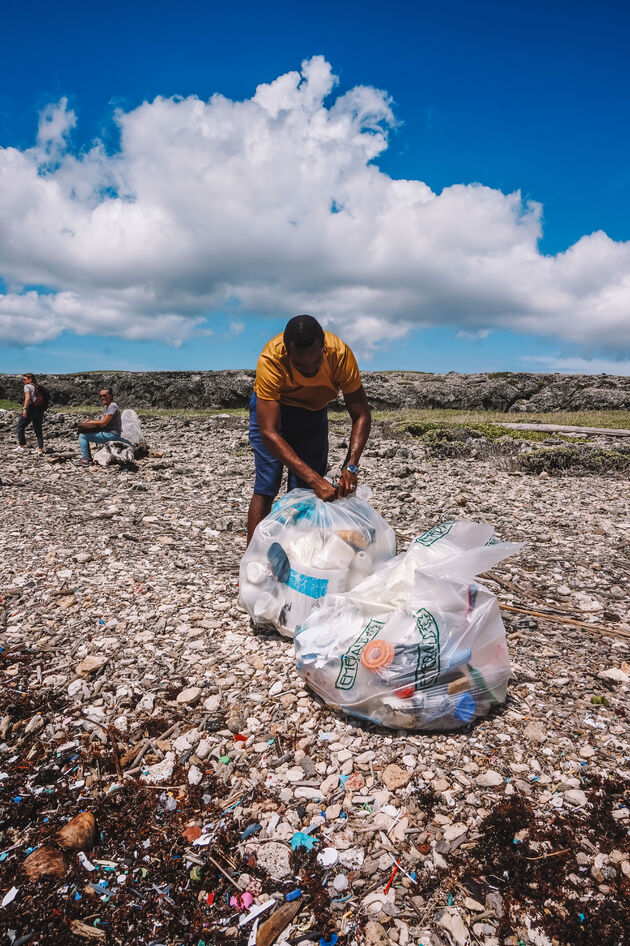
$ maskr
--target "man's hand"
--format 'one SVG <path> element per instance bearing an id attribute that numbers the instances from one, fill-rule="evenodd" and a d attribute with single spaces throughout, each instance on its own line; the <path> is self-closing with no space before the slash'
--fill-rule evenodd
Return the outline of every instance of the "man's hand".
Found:
<path id="1" fill-rule="evenodd" d="M 99 419 L 95 420 L 85 419 L 77 425 L 77 430 L 80 434 L 103 429 L 107 420 L 108 419 Z"/>
<path id="2" fill-rule="evenodd" d="M 338 496 L 341 498 L 350 495 L 354 495 L 357 487 L 357 475 L 352 473 L 348 469 L 344 469 L 341 474 L 338 487 Z"/>
<path id="3" fill-rule="evenodd" d="M 328 502 L 336 500 L 338 497 L 337 489 L 329 481 L 322 477 L 318 477 L 318 480 L 314 481 L 312 487 L 315 494 L 319 499 Z"/>

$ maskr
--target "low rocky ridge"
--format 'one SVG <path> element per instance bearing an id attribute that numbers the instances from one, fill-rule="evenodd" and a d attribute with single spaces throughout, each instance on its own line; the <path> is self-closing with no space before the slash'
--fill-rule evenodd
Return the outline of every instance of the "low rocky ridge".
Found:
<path id="1" fill-rule="evenodd" d="M 375 408 L 443 408 L 533 412 L 630 409 L 630 377 L 520 373 L 492 373 L 461 375 L 454 372 L 438 375 L 409 372 L 368 372 L 363 373 L 364 384 L 371 403 Z M 121 405 L 145 408 L 182 408 L 245 407 L 251 395 L 254 374 L 252 370 L 196 372 L 93 372 L 64 375 L 41 375 L 40 380 L 49 390 L 56 406 L 75 406 L 96 402 L 99 388 L 112 387 Z M 20 376 L 0 375 L 0 399 L 21 400 L 22 386 Z"/>
<path id="2" fill-rule="evenodd" d="M 238 600 L 238 569 L 253 473 L 245 417 L 148 419 L 145 426 L 151 452 L 132 474 L 109 468 L 78 469 L 62 458 L 77 453 L 75 417 L 61 413 L 48 417 L 45 431 L 56 452 L 44 460 L 32 450 L 13 452 L 15 415 L 0 413 L 0 488 L 4 525 L 0 554 L 0 923 L 10 943 L 230 944 L 248 946 L 253 920 L 240 927 L 238 919 L 273 899 L 276 921 L 302 903 L 302 911 L 279 939 L 301 946 L 337 942 L 339 946 L 626 946 L 630 942 L 629 587 L 627 482 L 611 476 L 572 477 L 524 474 L 493 457 L 435 456 L 421 437 L 376 427 L 362 461 L 361 479 L 373 490 L 373 504 L 396 529 L 402 549 L 416 533 L 455 516 L 492 522 L 499 537 L 527 544 L 486 579 L 503 606 L 513 673 L 507 703 L 466 731 L 434 734 L 394 731 L 359 723 L 322 705 L 297 677 L 291 641 L 252 631 Z M 340 416 L 332 424 L 331 457 L 335 470 L 345 454 L 348 424 Z M 261 914 L 258 944 L 273 941 L 261 932 L 270 910 Z M 80 812 L 96 817 L 81 832 Z M 299 886 L 301 898 L 285 901 Z"/>

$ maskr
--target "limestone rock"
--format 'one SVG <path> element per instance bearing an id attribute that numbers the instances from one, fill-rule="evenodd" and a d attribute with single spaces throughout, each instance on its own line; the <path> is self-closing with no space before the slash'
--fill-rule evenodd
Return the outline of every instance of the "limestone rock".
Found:
<path id="1" fill-rule="evenodd" d="M 384 770 L 381 777 L 383 782 L 388 790 L 394 791 L 405 786 L 409 783 L 411 776 L 406 770 L 395 764 L 389 764 Z"/>
<path id="2" fill-rule="evenodd" d="M 267 872 L 270 876 L 276 880 L 281 880 L 287 877 L 291 874 L 290 856 L 290 848 L 282 843 L 272 841 L 261 845 L 256 855 L 256 861 L 259 869 Z"/>
<path id="3" fill-rule="evenodd" d="M 100 669 L 108 663 L 108 657 L 100 655 L 88 655 L 76 666 L 76 672 L 78 676 L 87 677 Z"/>
<path id="4" fill-rule="evenodd" d="M 177 695 L 177 702 L 182 705 L 187 705 L 192 706 L 197 703 L 201 695 L 201 688 L 197 686 L 186 688 Z"/>
<path id="5" fill-rule="evenodd" d="M 365 937 L 365 946 L 390 946 L 390 939 L 385 929 L 382 924 L 376 921 L 368 921 L 365 927 L 364 935 Z"/>
<path id="6" fill-rule="evenodd" d="M 489 770 L 477 776 L 476 783 L 483 787 L 498 787 L 504 783 L 504 777 L 494 770 Z"/>

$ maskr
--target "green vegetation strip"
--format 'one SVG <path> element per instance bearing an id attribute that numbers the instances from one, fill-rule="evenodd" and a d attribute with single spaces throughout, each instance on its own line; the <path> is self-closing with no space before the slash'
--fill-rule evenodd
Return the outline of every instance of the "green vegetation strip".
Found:
<path id="1" fill-rule="evenodd" d="M 419 424 L 426 422 L 434 424 L 469 426 L 487 425 L 509 423 L 540 423 L 566 426 L 605 427 L 630 429 L 630 410 L 595 410 L 571 412 L 563 411 L 534 413 L 524 412 L 504 412 L 478 409 L 472 410 L 450 409 L 400 409 L 374 411 L 374 419 L 380 422 L 388 422 L 396 425 Z"/>
<path id="2" fill-rule="evenodd" d="M 535 451 L 518 457 L 518 468 L 526 472 L 537 474 L 544 472 L 551 474 L 575 472 L 604 474 L 613 472 L 622 473 L 630 473 L 630 450 L 608 450 L 597 448 L 577 448 L 568 446 Z"/>

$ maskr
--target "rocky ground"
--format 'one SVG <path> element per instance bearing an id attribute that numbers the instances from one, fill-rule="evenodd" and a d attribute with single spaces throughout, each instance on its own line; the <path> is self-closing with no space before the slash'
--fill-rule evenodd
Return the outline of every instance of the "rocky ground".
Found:
<path id="1" fill-rule="evenodd" d="M 522 474 L 509 459 L 435 458 L 414 438 L 376 430 L 362 465 L 362 480 L 373 489 L 373 503 L 396 529 L 402 546 L 424 529 L 455 516 L 488 520 L 503 538 L 527 543 L 520 555 L 503 563 L 487 581 L 502 602 L 514 674 L 507 704 L 466 731 L 441 735 L 382 730 L 329 712 L 304 686 L 294 670 L 292 643 L 273 634 L 253 633 L 238 601 L 237 577 L 253 471 L 242 417 L 145 421 L 151 452 L 132 473 L 113 468 L 82 470 L 59 458 L 76 447 L 70 414 L 47 417 L 51 456 L 13 453 L 13 414 L 0 415 L 0 492 L 3 509 L 0 622 L 0 943 L 220 944 L 298 943 L 549 946 L 605 946 L 630 942 L 630 791 L 628 721 L 630 619 L 628 482 L 619 475 L 558 476 Z M 331 439 L 335 464 L 345 454 L 344 427 L 335 425 Z"/>

